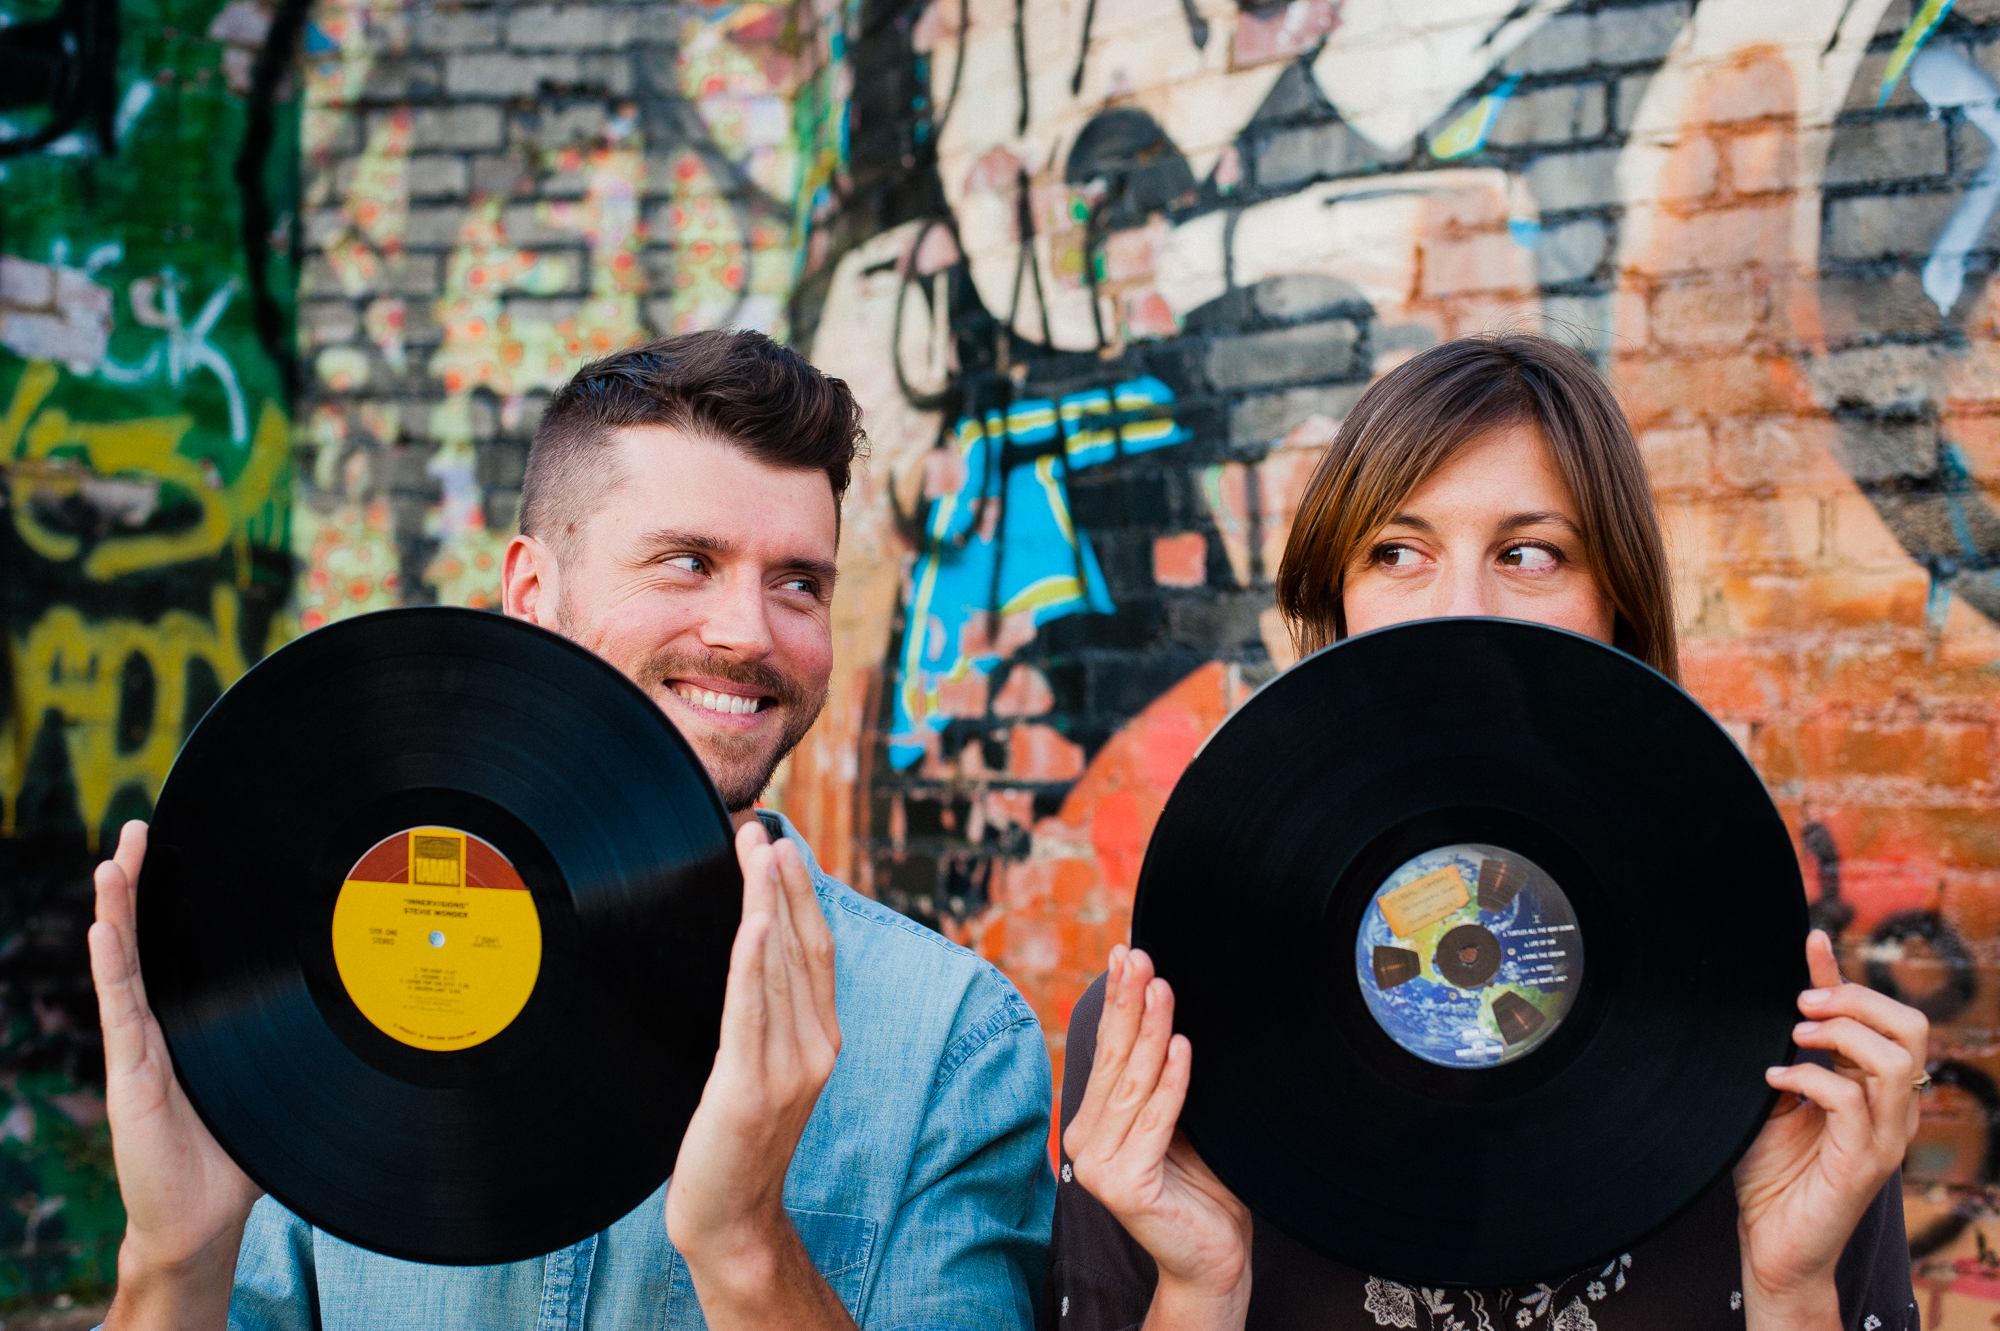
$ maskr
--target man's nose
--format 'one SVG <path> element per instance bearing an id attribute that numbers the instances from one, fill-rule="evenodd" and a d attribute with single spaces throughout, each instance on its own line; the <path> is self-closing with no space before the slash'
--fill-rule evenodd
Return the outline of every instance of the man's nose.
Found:
<path id="1" fill-rule="evenodd" d="M 755 579 L 730 579 L 714 593 L 699 632 L 704 645 L 715 651 L 726 652 L 743 659 L 758 659 L 769 654 L 775 646 L 768 615 L 768 605 L 761 583 Z"/>

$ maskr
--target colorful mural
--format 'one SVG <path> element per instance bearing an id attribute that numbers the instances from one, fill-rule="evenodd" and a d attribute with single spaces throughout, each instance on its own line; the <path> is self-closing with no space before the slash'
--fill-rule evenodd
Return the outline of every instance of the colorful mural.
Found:
<path id="1" fill-rule="evenodd" d="M 1816 918 L 1837 933 L 1848 975 L 1913 1000 L 1934 1017 L 1937 1081 L 1908 1170 L 1912 1244 L 1928 1324 L 1969 1326 L 1994 1319 L 2000 1007 L 2000 545 L 1986 290 L 1993 269 L 2000 9 L 1985 3 L 1433 4 L 1273 5 L 1136 0 L 1071 7 L 930 0 L 863 14 L 856 83 L 903 90 L 852 104 L 851 248 L 809 257 L 798 327 L 868 402 L 877 453 L 848 503 L 835 685 L 827 718 L 794 758 L 782 798 L 839 872 L 997 961 L 1041 1013 L 1059 1066 L 1066 1013 L 1127 927 L 1137 868 L 1166 793 L 1204 736 L 1256 685 L 1293 659 L 1269 590 L 1299 494 L 1338 422 L 1369 379 L 1435 340 L 1485 328 L 1542 328 L 1597 355 L 1639 430 L 1670 532 L 1689 685 L 1759 765 L 1796 836 Z M 1146 376 L 1160 384 L 1179 438 L 1173 449 L 1050 473 L 1064 541 L 1000 529 L 997 478 L 967 465 L 1009 403 L 1037 411 Z M 1079 593 L 1056 615 L 1008 618 L 993 570 L 1060 560 Z"/>
<path id="2" fill-rule="evenodd" d="M 497 604 L 499 557 L 514 528 L 520 471 L 541 401 L 586 360 L 663 333 L 730 324 L 786 334 L 790 297 L 813 218 L 810 198 L 827 193 L 843 165 L 841 122 L 828 108 L 844 94 L 839 28 L 809 6 L 746 4 L 435 9 L 361 0 L 319 0 L 305 35 L 305 337 L 313 368 L 302 406 L 312 458 L 296 512 L 294 548 L 302 563 L 298 617 L 307 628 L 381 605 L 417 601 L 488 607 Z"/>
<path id="3" fill-rule="evenodd" d="M 661 332 L 736 324 L 788 336 L 863 397 L 873 452 L 847 500 L 829 708 L 772 790 L 837 874 L 996 960 L 1037 1007 L 1059 1065 L 1068 1010 L 1126 928 L 1139 862 L 1167 792 L 1204 737 L 1292 656 L 1270 588 L 1303 484 L 1367 382 L 1438 339 L 1499 327 L 1549 330 L 1596 355 L 1638 427 L 1673 544 L 1688 682 L 1763 772 L 1796 837 L 1816 917 L 1837 933 L 1847 971 L 1932 1013 L 1938 1078 L 1908 1170 L 1912 1242 L 1929 1324 L 1992 1322 L 2000 1293 L 2000 515 L 1991 277 L 2000 263 L 2000 0 L 1431 0 L 1418 11 L 1390 0 L 834 0 L 485 6 L 362 0 L 231 0 L 196 12 L 133 0 L 0 0 L 0 449 L 7 485 L 2 956 L 0 1301 L 89 1291 L 104 1278 L 118 1212 L 105 1180 L 81 942 L 83 873 L 106 827 L 147 808 L 180 737 L 226 684 L 286 634 L 392 603 L 493 604 L 528 441 L 546 394 L 587 358 Z"/>
<path id="4" fill-rule="evenodd" d="M 5 478 L 4 595 L 6 707 L 0 714 L 0 1186 L 0 1309 L 53 1297 L 89 1298 L 109 1284 L 123 1218 L 111 1176 L 101 1100 L 102 1067 L 82 940 L 90 915 L 89 865 L 123 819 L 146 815 L 183 737 L 228 684 L 288 633 L 290 396 L 297 118 L 285 45 L 297 35 L 298 9 L 252 3 L 43 5 L 26 0 L 0 6 L 0 478 Z"/>

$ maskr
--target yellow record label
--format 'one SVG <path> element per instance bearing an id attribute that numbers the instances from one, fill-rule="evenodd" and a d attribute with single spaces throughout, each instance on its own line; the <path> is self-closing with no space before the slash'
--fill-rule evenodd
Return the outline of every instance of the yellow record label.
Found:
<path id="1" fill-rule="evenodd" d="M 402 1043 L 423 1049 L 458 1050 L 478 1045 L 503 1031 L 525 1007 L 539 973 L 542 942 L 539 917 L 531 894 L 506 857 L 482 839 L 452 828 L 419 826 L 386 838 L 361 857 L 344 881 L 333 914 L 332 945 L 339 978 L 359 1010 L 375 1027 Z"/>
<path id="2" fill-rule="evenodd" d="M 1447 866 L 1380 896 L 1378 903 L 1392 933 L 1399 938 L 1406 938 L 1417 931 L 1450 915 L 1469 903 L 1471 896 L 1465 881 L 1456 868 Z"/>

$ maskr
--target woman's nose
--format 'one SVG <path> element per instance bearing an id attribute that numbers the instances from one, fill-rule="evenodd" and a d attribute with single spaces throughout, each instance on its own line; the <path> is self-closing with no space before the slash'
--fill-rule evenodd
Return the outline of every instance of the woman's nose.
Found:
<path id="1" fill-rule="evenodd" d="M 1479 563 L 1451 559 L 1446 565 L 1445 574 L 1438 585 L 1439 601 L 1433 612 L 1441 616 L 1489 616 L 1494 613 L 1490 583 Z"/>

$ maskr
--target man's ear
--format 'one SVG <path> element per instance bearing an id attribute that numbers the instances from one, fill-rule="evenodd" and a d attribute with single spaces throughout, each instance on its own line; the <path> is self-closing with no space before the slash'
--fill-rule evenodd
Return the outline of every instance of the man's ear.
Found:
<path id="1" fill-rule="evenodd" d="M 502 609 L 506 614 L 553 630 L 561 600 L 558 565 L 553 552 L 535 537 L 517 534 L 509 543 L 503 557 L 502 580 Z"/>

